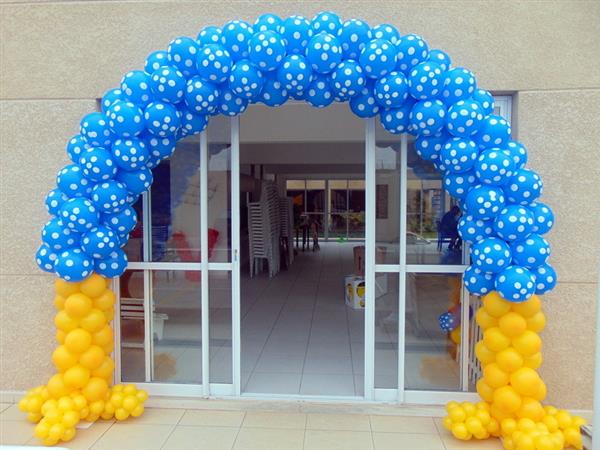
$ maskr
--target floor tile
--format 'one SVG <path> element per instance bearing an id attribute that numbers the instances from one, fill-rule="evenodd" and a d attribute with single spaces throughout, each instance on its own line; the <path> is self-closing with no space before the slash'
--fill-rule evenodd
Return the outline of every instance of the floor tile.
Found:
<path id="1" fill-rule="evenodd" d="M 371 432 L 347 431 L 306 430 L 305 439 L 304 450 L 373 450 L 373 445 Z"/>
<path id="2" fill-rule="evenodd" d="M 34 424 L 30 423 L 22 416 L 21 421 L 0 421 L 0 444 L 7 445 L 11 444 L 14 445 L 20 445 L 25 444 L 32 438 L 34 431 Z"/>
<path id="3" fill-rule="evenodd" d="M 302 384 L 299 392 L 303 395 L 328 395 L 351 396 L 355 396 L 354 378 L 352 374 L 313 374 L 305 373 L 302 378 Z"/>
<path id="4" fill-rule="evenodd" d="M 477 440 L 463 441 L 456 439 L 451 436 L 450 437 L 442 438 L 446 450 L 501 450 L 504 448 L 499 438 L 492 438 L 485 440 L 481 441 Z"/>
<path id="5" fill-rule="evenodd" d="M 254 369 L 256 372 L 283 373 L 301 373 L 304 365 L 304 361 L 305 357 L 304 353 L 293 356 L 265 353 L 263 353 L 259 359 Z"/>
<path id="6" fill-rule="evenodd" d="M 242 427 L 249 428 L 270 428 L 293 429 L 299 429 L 304 430 L 306 425 L 306 414 L 302 413 L 289 413 L 271 412 L 247 411 L 242 426 Z"/>
<path id="7" fill-rule="evenodd" d="M 11 404 L 5 409 L 0 413 L 0 421 L 22 421 L 26 420 L 26 413 L 22 412 L 19 408 L 17 404 Z"/>
<path id="8" fill-rule="evenodd" d="M 236 439 L 233 449 L 238 450 L 299 450 L 303 449 L 304 439 L 304 430 L 277 429 L 275 428 L 241 428 Z"/>
<path id="9" fill-rule="evenodd" d="M 177 426 L 171 434 L 164 445 L 160 450 L 231 450 L 238 432 L 238 428 L 228 427 L 209 427 L 187 426 Z"/>
<path id="10" fill-rule="evenodd" d="M 0 412 L 2 412 L 8 408 L 13 404 L 11 403 L 0 403 Z"/>
<path id="11" fill-rule="evenodd" d="M 376 432 L 407 433 L 418 434 L 430 434 L 435 435 L 438 433 L 433 420 L 431 417 L 416 417 L 398 416 L 370 415 L 372 431 Z"/>
<path id="12" fill-rule="evenodd" d="M 235 427 L 237 428 L 241 426 L 245 413 L 241 411 L 211 410 L 186 410 L 178 425 L 199 426 L 210 426 L 231 427 Z"/>
<path id="13" fill-rule="evenodd" d="M 302 376 L 301 373 L 277 373 L 264 373 L 254 372 L 248 381 L 245 391 L 249 393 L 261 393 L 284 394 L 298 394 L 300 391 L 300 385 Z"/>
<path id="14" fill-rule="evenodd" d="M 144 424 L 124 423 L 117 423 L 112 425 L 96 442 L 91 448 L 93 450 L 113 450 L 117 449 L 138 450 L 147 450 L 160 449 L 174 429 L 173 425 Z"/>
<path id="15" fill-rule="evenodd" d="M 306 428 L 313 430 L 324 430 L 367 431 L 371 431 L 369 419 L 369 415 L 355 414 L 328 414 L 312 413 L 307 415 L 307 421 Z"/>
<path id="16" fill-rule="evenodd" d="M 150 408 L 146 408 L 141 417 L 129 419 L 128 423 L 145 424 L 153 424 L 176 425 L 185 413 L 185 410 L 181 409 Z"/>
<path id="17" fill-rule="evenodd" d="M 412 434 L 408 433 L 404 434 L 396 433 L 373 433 L 373 439 L 375 450 L 396 450 L 400 449 L 421 450 L 445 450 L 445 447 L 440 437 L 436 435 L 426 434 Z"/>

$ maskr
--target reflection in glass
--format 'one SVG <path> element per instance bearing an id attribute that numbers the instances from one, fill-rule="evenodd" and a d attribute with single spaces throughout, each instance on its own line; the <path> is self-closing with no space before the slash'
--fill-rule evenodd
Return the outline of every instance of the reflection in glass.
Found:
<path id="1" fill-rule="evenodd" d="M 329 219 L 329 238 L 333 238 L 346 237 L 347 233 L 347 223 L 346 214 L 339 214 L 333 213 L 335 214 L 330 214 Z"/>
<path id="2" fill-rule="evenodd" d="M 137 222 L 134 228 L 129 235 L 129 239 L 123 249 L 127 256 L 129 262 L 138 262 L 143 261 L 144 256 L 143 253 L 143 196 L 140 195 L 137 200 L 132 206 L 136 213 L 137 217 Z"/>
<path id="3" fill-rule="evenodd" d="M 145 382 L 145 355 L 144 351 L 145 335 L 144 304 L 144 280 L 143 271 L 139 270 L 134 271 L 128 270 L 121 276 L 120 283 L 120 329 L 121 343 L 120 347 L 121 355 L 121 379 L 125 382 Z"/>
<path id="4" fill-rule="evenodd" d="M 227 271 L 214 271 L 209 271 L 209 296 L 210 318 L 210 382 L 215 383 L 233 383 L 232 360 L 232 315 L 231 272 Z"/>
<path id="5" fill-rule="evenodd" d="M 375 359 L 374 372 L 375 388 L 397 388 L 398 382 L 398 328 L 399 318 L 398 314 L 399 300 L 399 273 L 384 273 L 375 275 L 376 292 L 375 309 Z"/>
<path id="6" fill-rule="evenodd" d="M 406 284 L 406 339 L 405 362 L 405 385 L 407 389 L 426 390 L 458 390 L 460 383 L 460 366 L 457 356 L 457 345 L 451 341 L 449 333 L 441 330 L 438 321 L 438 316 L 452 308 L 459 309 L 462 276 L 459 274 L 407 273 Z"/>

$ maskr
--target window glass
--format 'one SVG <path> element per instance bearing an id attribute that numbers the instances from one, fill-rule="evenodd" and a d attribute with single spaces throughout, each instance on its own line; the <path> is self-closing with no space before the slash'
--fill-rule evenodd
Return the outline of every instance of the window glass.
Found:
<path id="1" fill-rule="evenodd" d="M 144 272 L 140 270 L 127 270 L 120 278 L 120 328 L 121 380 L 125 382 L 145 382 L 145 354 L 144 350 L 145 338 L 144 299 Z"/>
<path id="2" fill-rule="evenodd" d="M 123 249 L 127 256 L 129 262 L 138 262 L 143 261 L 144 256 L 143 251 L 143 229 L 144 225 L 143 208 L 143 196 L 139 196 L 136 202 L 132 206 L 137 215 L 137 222 L 134 228 L 129 235 L 129 239 Z"/>
<path id="3" fill-rule="evenodd" d="M 399 273 L 381 273 L 375 276 L 375 347 L 374 384 L 375 388 L 397 388 L 398 382 L 398 330 L 399 318 L 398 314 L 399 298 Z"/>
<path id="4" fill-rule="evenodd" d="M 233 383 L 232 360 L 232 310 L 231 271 L 220 271 L 210 270 L 209 276 L 210 338 L 210 382 L 215 383 Z"/>

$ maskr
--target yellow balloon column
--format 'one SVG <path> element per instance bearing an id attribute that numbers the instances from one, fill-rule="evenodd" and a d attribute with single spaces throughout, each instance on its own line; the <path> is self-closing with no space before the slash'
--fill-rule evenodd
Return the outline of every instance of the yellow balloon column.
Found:
<path id="1" fill-rule="evenodd" d="M 507 301 L 495 292 L 491 292 L 482 298 L 482 306 L 476 313 L 476 321 L 483 331 L 483 339 L 476 344 L 475 353 L 481 364 L 483 376 L 477 383 L 477 391 L 483 401 L 476 404 L 451 402 L 446 407 L 448 414 L 444 419 L 444 425 L 457 438 L 462 440 L 486 439 L 492 436 L 501 437 L 506 450 L 558 450 L 569 447 L 583 449 L 580 428 L 586 421 L 582 418 L 541 403 L 546 398 L 546 385 L 536 371 L 542 363 L 542 342 L 539 336 L 546 322 L 539 297 L 535 295 L 525 302 L 515 303 Z"/>
<path id="2" fill-rule="evenodd" d="M 123 420 L 141 415 L 144 410 L 144 403 L 148 396 L 146 392 L 138 389 L 133 385 L 120 385 L 110 386 L 113 380 L 114 362 L 110 355 L 113 350 L 113 332 L 109 324 L 114 315 L 115 295 L 109 288 L 110 279 L 94 274 L 80 283 L 72 283 L 56 279 L 54 305 L 58 311 L 55 317 L 57 347 L 52 354 L 52 361 L 57 371 L 46 384 L 29 390 L 19 403 L 20 410 L 28 413 L 28 419 L 36 424 L 35 434 L 46 445 L 53 445 L 61 441 L 70 441 L 76 434 L 75 426 L 82 420 L 92 422 L 101 418 Z"/>

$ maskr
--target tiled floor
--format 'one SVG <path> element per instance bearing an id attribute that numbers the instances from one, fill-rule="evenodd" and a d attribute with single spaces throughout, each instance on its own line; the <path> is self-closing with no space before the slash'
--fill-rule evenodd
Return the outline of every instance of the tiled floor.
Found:
<path id="1" fill-rule="evenodd" d="M 440 418 L 424 417 L 390 416 L 362 414 L 342 414 L 287 412 L 165 409 L 148 408 L 143 416 L 123 423 L 99 422 L 86 429 L 79 430 L 73 441 L 62 445 L 70 450 L 114 450 L 118 449 L 137 450 L 169 449 L 178 450 L 194 449 L 199 450 L 293 450 L 297 449 L 314 450 L 395 450 L 399 449 L 422 450 L 494 450 L 503 448 L 497 440 L 478 442 L 458 442 L 442 427 Z M 0 404 L 0 444 L 37 445 L 38 441 L 33 435 L 33 425 L 28 423 L 15 405 Z"/>

